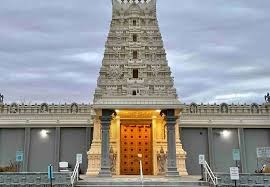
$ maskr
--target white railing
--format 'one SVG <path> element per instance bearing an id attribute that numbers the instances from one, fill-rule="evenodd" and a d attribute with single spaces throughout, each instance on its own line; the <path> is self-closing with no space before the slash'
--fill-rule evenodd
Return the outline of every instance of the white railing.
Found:
<path id="1" fill-rule="evenodd" d="M 142 161 L 141 160 L 139 161 L 140 165 L 140 179 L 142 186 L 144 181 L 143 172 L 142 165 Z"/>
<path id="2" fill-rule="evenodd" d="M 204 169 L 205 175 L 205 180 L 208 181 L 208 179 L 211 179 L 212 183 L 215 185 L 219 184 L 218 183 L 218 178 L 215 176 L 210 167 L 206 161 L 205 160 L 203 165 Z"/>
<path id="3" fill-rule="evenodd" d="M 72 187 L 74 187 L 74 184 L 78 181 L 79 177 L 79 165 L 80 165 L 78 161 L 75 166 L 74 170 L 71 176 L 71 181 Z"/>

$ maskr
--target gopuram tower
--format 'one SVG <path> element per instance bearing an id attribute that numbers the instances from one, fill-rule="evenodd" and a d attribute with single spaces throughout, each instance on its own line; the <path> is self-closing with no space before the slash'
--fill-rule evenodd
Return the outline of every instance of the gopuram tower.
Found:
<path id="1" fill-rule="evenodd" d="M 168 65 L 161 35 L 159 29 L 156 12 L 156 0 L 112 0 L 112 19 L 109 33 L 105 47 L 105 51 L 95 92 L 93 105 L 94 115 L 92 116 L 94 123 L 94 129 L 93 140 L 88 155 L 88 175 L 110 176 L 113 175 L 138 175 L 140 171 L 139 160 L 142 160 L 143 173 L 146 175 L 165 175 L 170 176 L 187 175 L 185 163 L 186 154 L 182 148 L 179 133 L 179 125 L 178 119 L 181 112 L 181 104 L 177 97 L 176 91 L 170 69 Z"/>

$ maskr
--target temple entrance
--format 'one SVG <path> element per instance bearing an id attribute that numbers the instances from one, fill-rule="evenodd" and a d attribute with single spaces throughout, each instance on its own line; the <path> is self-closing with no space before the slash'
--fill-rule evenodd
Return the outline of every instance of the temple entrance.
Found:
<path id="1" fill-rule="evenodd" d="M 153 174 L 152 141 L 152 132 L 151 125 L 135 125 L 121 124 L 121 142 L 120 169 L 120 174 L 123 175 L 139 175 L 140 171 L 139 161 L 138 154 L 142 154 L 143 175 L 151 175 Z"/>

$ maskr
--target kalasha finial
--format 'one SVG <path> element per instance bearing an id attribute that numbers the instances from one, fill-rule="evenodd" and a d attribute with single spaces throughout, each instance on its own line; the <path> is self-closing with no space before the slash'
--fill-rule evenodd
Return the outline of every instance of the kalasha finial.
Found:
<path id="1" fill-rule="evenodd" d="M 269 91 L 266 96 L 265 94 L 265 99 L 266 103 L 270 103 L 270 96 Z"/>

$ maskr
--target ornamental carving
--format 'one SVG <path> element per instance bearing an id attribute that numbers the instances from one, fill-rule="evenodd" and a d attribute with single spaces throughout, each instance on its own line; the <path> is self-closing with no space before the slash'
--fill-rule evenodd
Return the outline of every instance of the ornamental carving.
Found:
<path id="1" fill-rule="evenodd" d="M 151 61 L 154 61 L 156 58 L 156 53 L 157 47 L 149 47 L 150 52 L 151 54 L 150 53 L 151 57 Z"/>
<path id="2" fill-rule="evenodd" d="M 157 77 L 160 70 L 160 66 L 158 65 L 152 65 L 151 69 L 154 77 Z"/>
<path id="3" fill-rule="evenodd" d="M 115 151 L 113 149 L 111 145 L 110 150 L 110 156 L 109 154 L 110 160 L 110 167 L 111 165 L 110 169 L 113 175 L 114 174 L 115 176 L 116 172 L 116 164 L 117 156 L 117 152 L 113 152 Z"/>
<path id="4" fill-rule="evenodd" d="M 228 105 L 226 103 L 222 103 L 220 106 L 220 109 L 221 113 L 228 113 L 229 111 Z"/>
<path id="5" fill-rule="evenodd" d="M 157 154 L 158 168 L 159 173 L 158 171 L 159 176 L 160 175 L 164 175 L 166 171 L 167 159 L 167 155 L 164 151 L 163 147 L 162 146 L 160 150 Z"/>
<path id="6" fill-rule="evenodd" d="M 266 103 L 270 103 L 270 93 L 267 93 L 267 95 L 265 95 L 265 99 Z"/>
<path id="7" fill-rule="evenodd" d="M 0 103 L 3 103 L 4 99 L 4 95 L 0 93 Z"/>
<path id="8" fill-rule="evenodd" d="M 121 68 L 119 67 L 121 66 L 116 65 L 114 66 L 110 66 L 109 73 L 109 78 L 115 80 L 116 80 L 120 79 L 123 73 Z"/>
<path id="9" fill-rule="evenodd" d="M 40 113 L 48 113 L 49 112 L 49 108 L 48 104 L 44 103 L 42 105 L 41 103 L 40 109 Z"/>
<path id="10" fill-rule="evenodd" d="M 193 103 L 190 105 L 190 113 L 194 113 L 193 114 L 197 113 L 197 104 Z"/>
<path id="11" fill-rule="evenodd" d="M 78 105 L 75 103 L 73 103 L 70 108 L 71 113 L 78 113 Z"/>
<path id="12" fill-rule="evenodd" d="M 113 47 L 114 53 L 115 51 L 115 56 L 118 58 L 120 58 L 120 55 L 121 47 Z M 120 39 L 121 39 L 121 38 L 120 37 Z"/>
<path id="13" fill-rule="evenodd" d="M 258 113 L 259 113 L 259 106 L 255 103 L 254 102 L 251 106 L 251 113 L 255 114 Z"/>
<path id="14" fill-rule="evenodd" d="M 18 113 L 18 105 L 16 103 L 12 103 L 10 107 L 10 113 L 14 114 L 17 113 Z"/>
<path id="15" fill-rule="evenodd" d="M 113 50 L 117 52 L 121 51 L 121 47 L 117 46 L 112 48 L 114 49 Z"/>

